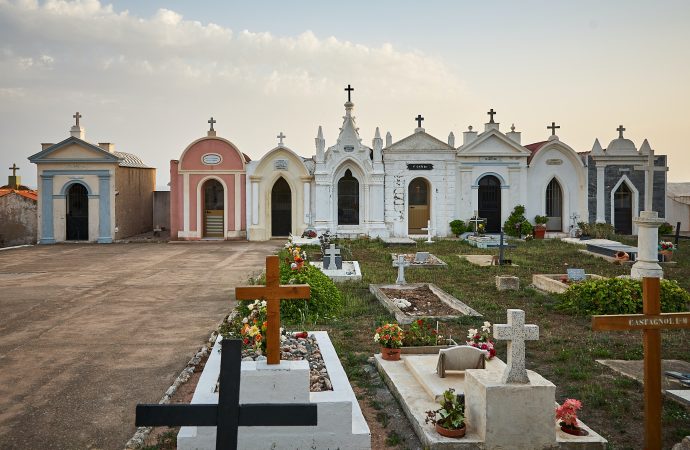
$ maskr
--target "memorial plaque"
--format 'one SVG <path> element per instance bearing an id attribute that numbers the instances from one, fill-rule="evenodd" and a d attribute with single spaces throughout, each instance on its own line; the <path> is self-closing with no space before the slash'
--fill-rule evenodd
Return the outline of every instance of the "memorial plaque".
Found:
<path id="1" fill-rule="evenodd" d="M 586 279 L 586 274 L 584 269 L 568 268 L 567 270 L 567 274 L 568 280 L 573 281 L 582 281 Z"/>
<path id="2" fill-rule="evenodd" d="M 429 257 L 429 252 L 417 252 L 415 256 L 414 262 L 417 263 L 425 263 L 428 261 Z"/>
<path id="3" fill-rule="evenodd" d="M 209 153 L 202 156 L 202 163 L 206 165 L 215 165 L 219 164 L 222 160 L 222 157 L 218 154 L 213 153 Z"/>
<path id="4" fill-rule="evenodd" d="M 408 163 L 407 166 L 408 170 L 432 170 L 433 168 L 433 164 L 423 163 Z"/>
<path id="5" fill-rule="evenodd" d="M 345 147 L 344 145 L 344 151 L 349 152 L 353 152 L 354 150 L 354 146 L 350 145 L 346 145 Z"/>
<path id="6" fill-rule="evenodd" d="M 275 160 L 274 165 L 275 170 L 287 170 L 288 168 L 288 160 L 282 159 L 277 159 L 279 160 Z"/>

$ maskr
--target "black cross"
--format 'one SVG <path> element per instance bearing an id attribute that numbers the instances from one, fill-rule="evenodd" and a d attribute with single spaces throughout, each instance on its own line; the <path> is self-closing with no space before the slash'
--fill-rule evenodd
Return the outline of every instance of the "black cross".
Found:
<path id="1" fill-rule="evenodd" d="M 219 396 L 218 404 L 137 404 L 135 426 L 217 426 L 216 449 L 237 449 L 238 426 L 317 426 L 317 405 L 311 404 L 239 404 L 241 361 L 241 340 L 222 339 L 221 363 L 218 392 Z"/>
<path id="2" fill-rule="evenodd" d="M 494 117 L 493 117 L 496 113 L 493 109 L 492 107 L 489 112 L 486 113 L 489 115 L 490 115 L 490 122 L 488 123 L 495 123 L 494 121 Z"/>
<path id="3" fill-rule="evenodd" d="M 623 131 L 627 130 L 622 126 L 624 125 L 618 125 L 620 126 L 616 129 L 619 133 L 619 138 L 623 138 Z"/>
<path id="4" fill-rule="evenodd" d="M 425 119 L 420 115 L 422 114 L 418 114 L 418 116 L 414 119 L 417 121 L 419 129 L 420 127 L 421 129 L 421 122 Z"/>
<path id="5" fill-rule="evenodd" d="M 12 175 L 13 177 L 16 176 L 16 171 L 20 169 L 18 168 L 20 167 L 16 166 L 16 163 L 13 163 L 13 166 L 8 169 L 11 170 L 12 170 Z"/>
<path id="6" fill-rule="evenodd" d="M 82 116 L 79 112 L 76 112 L 73 116 L 76 120 L 76 125 L 74 126 L 78 127 L 80 126 L 79 123 L 79 121 Z"/>
<path id="7" fill-rule="evenodd" d="M 207 121 L 210 125 L 210 131 L 214 131 L 214 124 L 218 122 L 212 117 Z"/>
<path id="8" fill-rule="evenodd" d="M 504 242 L 504 232 L 502 229 L 500 233 L 499 254 L 499 258 L 498 265 L 512 265 L 512 260 L 510 260 L 504 259 L 504 249 L 509 248 L 514 248 L 517 246 L 513 245 L 506 245 Z"/>
<path id="9" fill-rule="evenodd" d="M 547 126 L 547 129 L 551 129 L 552 131 L 552 136 L 557 134 L 556 133 L 555 130 L 560 128 L 560 126 L 556 126 L 555 123 L 556 122 L 552 122 L 551 126 Z"/>
<path id="10" fill-rule="evenodd" d="M 354 91 L 354 88 L 351 87 L 349 83 L 347 87 L 343 90 L 347 91 L 348 98 L 348 102 L 351 102 L 351 92 Z"/>

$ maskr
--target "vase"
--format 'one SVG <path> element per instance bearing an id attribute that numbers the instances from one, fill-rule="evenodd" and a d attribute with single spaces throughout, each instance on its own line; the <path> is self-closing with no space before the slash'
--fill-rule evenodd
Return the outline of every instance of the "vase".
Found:
<path id="1" fill-rule="evenodd" d="M 565 425 L 561 425 L 561 430 L 566 433 L 571 435 L 578 436 L 585 436 L 589 433 L 587 431 L 583 429 L 578 427 L 574 427 Z"/>
<path id="2" fill-rule="evenodd" d="M 535 240 L 536 239 L 545 239 L 546 227 L 538 225 L 534 227 L 534 231 L 533 231 Z"/>
<path id="3" fill-rule="evenodd" d="M 458 429 L 448 429 L 443 427 L 437 423 L 435 426 L 435 429 L 437 433 L 445 437 L 454 438 L 460 438 L 465 436 L 466 429 L 465 425 Z"/>
<path id="4" fill-rule="evenodd" d="M 384 360 L 393 361 L 399 361 L 400 359 L 401 348 L 391 348 L 381 347 L 381 351 L 382 357 Z"/>
<path id="5" fill-rule="evenodd" d="M 670 262 L 672 259 L 673 255 L 673 251 L 669 250 L 662 250 L 661 249 L 660 254 L 663 255 L 663 261 L 666 262 Z"/>

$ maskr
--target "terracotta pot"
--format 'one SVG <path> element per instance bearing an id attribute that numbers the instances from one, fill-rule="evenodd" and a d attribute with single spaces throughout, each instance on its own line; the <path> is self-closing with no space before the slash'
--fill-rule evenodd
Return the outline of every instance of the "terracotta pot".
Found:
<path id="1" fill-rule="evenodd" d="M 622 251 L 618 251 L 615 255 L 615 259 L 618 261 L 628 261 L 630 258 L 628 253 Z"/>
<path id="2" fill-rule="evenodd" d="M 561 430 L 566 433 L 569 434 L 577 436 L 584 436 L 588 434 L 588 432 L 582 428 L 576 427 L 575 428 L 564 425 L 561 425 Z"/>
<path id="3" fill-rule="evenodd" d="M 541 226 L 537 225 L 539 226 L 535 226 L 533 230 L 533 234 L 535 239 L 544 239 L 546 231 L 546 227 L 545 226 Z"/>
<path id="4" fill-rule="evenodd" d="M 660 253 L 661 255 L 662 253 L 664 262 L 670 262 L 672 259 L 673 255 L 673 251 L 667 250 L 661 250 Z"/>
<path id="5" fill-rule="evenodd" d="M 401 348 L 391 348 L 381 347 L 381 351 L 382 357 L 384 360 L 393 361 L 399 361 L 400 359 Z"/>
<path id="6" fill-rule="evenodd" d="M 466 428 L 464 424 L 462 428 L 452 430 L 443 427 L 436 423 L 435 428 L 436 432 L 443 436 L 451 438 L 460 438 L 465 436 Z"/>

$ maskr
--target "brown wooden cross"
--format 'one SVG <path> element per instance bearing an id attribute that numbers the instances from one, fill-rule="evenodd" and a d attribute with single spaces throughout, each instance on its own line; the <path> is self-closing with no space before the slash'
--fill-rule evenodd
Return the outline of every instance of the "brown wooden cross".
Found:
<path id="1" fill-rule="evenodd" d="M 661 449 L 661 410 L 662 406 L 661 387 L 661 337 L 660 333 L 662 329 L 671 329 L 690 328 L 690 313 L 661 313 L 660 300 L 660 278 L 643 278 L 643 314 L 596 316 L 592 316 L 592 330 L 600 331 L 643 330 L 644 354 L 644 375 L 645 449 L 650 450 Z"/>
<path id="2" fill-rule="evenodd" d="M 280 301 L 287 299 L 310 299 L 310 287 L 308 284 L 290 285 L 279 285 L 280 278 L 279 256 L 266 256 L 266 286 L 244 286 L 236 287 L 235 292 L 235 296 L 237 300 L 245 300 L 264 299 L 267 303 L 267 329 L 265 338 L 267 339 L 267 364 L 280 364 Z"/>

